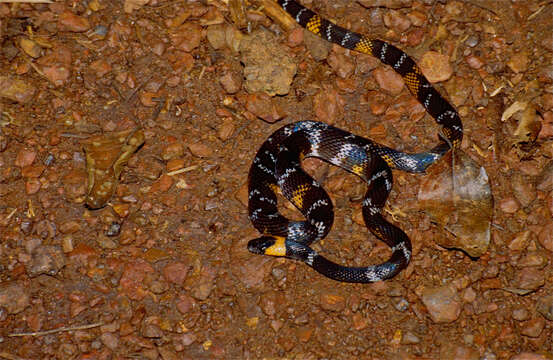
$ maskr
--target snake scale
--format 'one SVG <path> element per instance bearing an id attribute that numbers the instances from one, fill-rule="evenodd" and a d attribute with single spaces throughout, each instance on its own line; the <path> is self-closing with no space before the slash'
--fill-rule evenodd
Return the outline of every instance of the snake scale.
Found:
<path id="1" fill-rule="evenodd" d="M 336 25 L 327 20 L 293 0 L 278 0 L 278 4 L 304 28 L 328 41 L 349 49 L 372 55 L 393 68 L 403 79 L 409 90 L 442 128 L 440 142 L 430 151 L 411 154 L 398 151 L 321 122 L 311 121 L 300 121 L 283 126 L 275 132 L 262 144 L 255 157 L 249 173 L 249 218 L 262 236 L 248 242 L 248 250 L 253 253 L 291 258 L 301 261 L 325 276 L 341 282 L 366 283 L 388 279 L 394 276 L 407 266 L 411 257 L 411 243 L 408 237 L 401 229 L 387 221 L 381 213 L 392 186 L 392 168 L 414 173 L 420 173 L 451 149 L 459 147 L 463 136 L 462 123 L 457 112 L 426 79 L 412 58 L 403 51 L 384 41 L 369 38 Z M 384 263 L 363 267 L 347 267 L 332 262 L 311 248 L 310 244 L 325 237 L 331 229 L 334 217 L 332 201 L 319 183 L 301 169 L 301 160 L 309 157 L 316 157 L 342 168 L 362 178 L 367 183 L 367 190 L 362 203 L 363 218 L 368 229 L 379 239 L 387 244 L 392 250 L 391 257 Z M 277 194 L 279 190 L 305 217 L 305 221 L 292 221 L 280 214 L 277 208 Z"/>

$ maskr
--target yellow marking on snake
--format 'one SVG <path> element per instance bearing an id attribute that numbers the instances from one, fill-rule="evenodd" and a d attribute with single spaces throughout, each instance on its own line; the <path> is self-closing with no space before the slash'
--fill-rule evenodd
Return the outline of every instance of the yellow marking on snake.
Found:
<path id="1" fill-rule="evenodd" d="M 305 24 L 306 29 L 315 34 L 320 34 L 320 30 L 322 22 L 320 21 L 322 20 L 320 16 L 319 15 L 315 15 L 307 22 L 306 26 Z"/>
<path id="2" fill-rule="evenodd" d="M 389 166 L 393 167 L 394 162 L 393 161 L 392 157 L 390 155 L 386 154 L 382 155 L 381 156 L 381 157 L 388 165 Z"/>
<path id="3" fill-rule="evenodd" d="M 369 39 L 365 38 L 361 38 L 361 40 L 356 45 L 354 50 L 357 51 L 358 51 L 363 53 L 372 54 L 372 43 Z"/>
<path id="4" fill-rule="evenodd" d="M 282 194 L 282 192 L 279 186 L 273 183 L 270 183 L 268 184 L 269 188 L 274 192 L 272 193 L 278 194 Z"/>
<path id="5" fill-rule="evenodd" d="M 364 172 L 364 167 L 361 165 L 354 165 L 351 170 L 352 170 L 353 173 L 361 177 Z"/>
<path id="6" fill-rule="evenodd" d="M 418 90 L 420 83 L 416 73 L 414 72 L 408 72 L 403 78 L 407 86 L 412 93 L 416 95 L 418 92 Z"/>
<path id="7" fill-rule="evenodd" d="M 276 256 L 284 256 L 286 255 L 286 251 L 285 238 L 283 237 L 277 236 L 273 236 L 275 239 L 275 243 L 269 247 L 265 250 L 265 255 Z"/>
<path id="8" fill-rule="evenodd" d="M 297 207 L 300 209 L 303 209 L 303 198 L 310 186 L 307 184 L 301 184 L 297 189 L 293 191 L 292 196 L 291 202 Z"/>

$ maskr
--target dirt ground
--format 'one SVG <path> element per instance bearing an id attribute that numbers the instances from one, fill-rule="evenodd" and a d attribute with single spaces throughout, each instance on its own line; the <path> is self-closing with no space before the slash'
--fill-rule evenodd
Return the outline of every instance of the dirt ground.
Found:
<path id="1" fill-rule="evenodd" d="M 545 0 L 485 0 L 303 1 L 304 5 L 346 27 L 391 42 L 418 60 L 428 55 L 440 91 L 459 111 L 466 132 L 461 149 L 487 171 L 494 199 L 490 248 L 478 258 L 437 245 L 452 235 L 434 224 L 416 200 L 423 176 L 396 172 L 387 214 L 411 237 L 414 251 L 410 266 L 392 280 L 368 285 L 339 283 L 325 278 L 301 262 L 250 254 L 246 242 L 258 236 L 247 215 L 247 173 L 257 149 L 274 130 L 289 122 L 308 119 L 323 121 L 401 150 L 420 151 L 435 146 L 439 128 L 388 67 L 368 55 L 355 53 L 313 38 L 299 29 L 285 29 L 268 16 L 258 3 L 230 12 L 225 0 L 152 1 L 63 1 L 47 4 L 0 3 L 0 359 L 482 359 L 553 360 L 553 2 Z M 368 233 L 360 217 L 364 183 L 344 171 L 309 158 L 305 166 L 329 192 L 335 206 L 335 223 L 329 236 L 314 248 L 339 263 L 359 267 L 386 260 L 390 250 Z M 119 158 L 128 146 L 119 184 L 100 172 L 103 157 Z M 88 184 L 105 185 L 112 181 L 113 196 L 87 199 Z M 299 214 L 284 202 L 281 211 L 293 217 Z M 131 143 L 127 134 L 143 135 L 144 142 Z M 87 201 L 102 202 L 100 210 L 85 207 Z"/>

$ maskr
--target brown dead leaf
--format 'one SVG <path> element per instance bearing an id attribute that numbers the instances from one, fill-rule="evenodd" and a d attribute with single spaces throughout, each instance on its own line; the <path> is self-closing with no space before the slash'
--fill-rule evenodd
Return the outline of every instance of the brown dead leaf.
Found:
<path id="1" fill-rule="evenodd" d="M 455 248 L 463 250 L 472 257 L 479 257 L 487 251 L 490 239 L 490 229 L 493 210 L 493 201 L 488 178 L 486 171 L 461 151 L 457 150 L 453 156 L 451 151 L 439 161 L 428 169 L 428 174 L 421 186 L 418 196 L 422 209 L 429 214 L 436 223 L 451 233 L 450 237 L 442 237 L 440 245 L 449 248 Z"/>

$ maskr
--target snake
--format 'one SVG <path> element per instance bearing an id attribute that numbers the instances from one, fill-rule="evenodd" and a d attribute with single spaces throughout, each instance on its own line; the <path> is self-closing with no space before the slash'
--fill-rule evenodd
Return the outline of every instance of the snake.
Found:
<path id="1" fill-rule="evenodd" d="M 463 127 L 458 112 L 429 82 L 411 57 L 390 43 L 376 39 L 372 39 L 334 24 L 294 0 L 278 0 L 278 4 L 304 28 L 326 40 L 352 50 L 374 56 L 383 63 L 392 67 L 403 79 L 408 89 L 441 127 L 438 144 L 428 151 L 417 153 L 408 153 L 399 151 L 319 121 L 303 120 L 284 125 L 267 138 L 256 153 L 248 174 L 248 212 L 250 220 L 261 236 L 249 241 L 247 247 L 250 253 L 295 259 L 304 263 L 326 277 L 340 282 L 359 283 L 369 283 L 390 279 L 408 266 L 412 253 L 411 241 L 403 230 L 386 220 L 381 213 L 393 185 L 392 168 L 412 173 L 424 173 L 425 169 L 452 149 L 459 148 L 463 137 Z M 311 247 L 313 243 L 322 239 L 330 232 L 334 219 L 333 204 L 328 194 L 320 184 L 301 168 L 302 160 L 310 157 L 318 158 L 358 176 L 366 183 L 367 189 L 362 201 L 362 216 L 368 230 L 391 248 L 391 256 L 383 263 L 361 267 L 350 267 L 341 265 L 326 258 Z M 280 213 L 277 206 L 277 194 L 281 194 L 301 212 L 306 220 L 290 220 Z"/>

